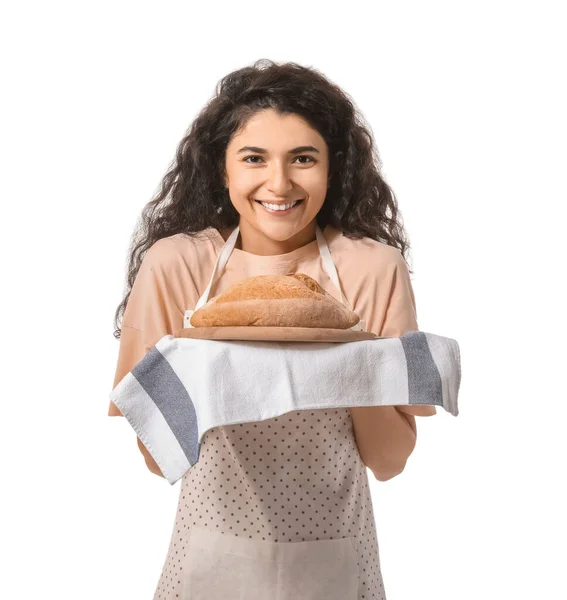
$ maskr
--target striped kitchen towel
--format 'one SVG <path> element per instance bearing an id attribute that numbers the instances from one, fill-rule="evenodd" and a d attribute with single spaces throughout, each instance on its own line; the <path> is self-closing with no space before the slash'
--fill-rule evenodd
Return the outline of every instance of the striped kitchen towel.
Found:
<path id="1" fill-rule="evenodd" d="M 340 343 L 314 342 L 227 341 L 175 337 L 169 334 L 160 339 L 110 393 L 110 398 L 120 410 L 157 463 L 168 482 L 173 485 L 198 461 L 200 442 L 206 432 L 213 427 L 271 419 L 291 411 L 362 406 L 425 405 L 439 406 L 454 416 L 458 415 L 457 400 L 461 377 L 460 351 L 457 340 L 425 332 L 413 331 L 399 337 Z"/>

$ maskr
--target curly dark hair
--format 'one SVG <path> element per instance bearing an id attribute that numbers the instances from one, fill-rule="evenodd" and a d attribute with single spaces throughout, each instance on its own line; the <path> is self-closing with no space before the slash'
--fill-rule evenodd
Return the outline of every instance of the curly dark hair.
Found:
<path id="1" fill-rule="evenodd" d="M 317 216 L 317 221 L 322 230 L 327 224 L 339 229 L 349 238 L 358 239 L 365 236 L 398 248 L 407 262 L 408 242 L 393 191 L 381 175 L 382 164 L 370 131 L 348 95 L 316 69 L 291 62 L 280 64 L 262 58 L 250 66 L 231 72 L 218 82 L 215 94 L 194 120 L 178 146 L 175 157 L 161 183 L 160 190 L 144 207 L 130 242 L 126 293 L 115 314 L 115 338 L 121 338 L 120 325 L 136 275 L 146 252 L 159 239 L 180 233 L 190 236 L 210 227 L 219 230 L 236 227 L 239 223 L 239 214 L 231 203 L 228 190 L 224 185 L 226 148 L 233 135 L 239 132 L 249 118 L 259 111 L 271 108 L 281 115 L 292 113 L 301 117 L 322 136 L 328 146 L 330 185 L 323 205 Z"/>

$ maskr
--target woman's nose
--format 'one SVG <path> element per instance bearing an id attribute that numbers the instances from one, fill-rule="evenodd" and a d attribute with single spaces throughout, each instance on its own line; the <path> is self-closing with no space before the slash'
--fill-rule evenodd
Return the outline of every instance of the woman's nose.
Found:
<path id="1" fill-rule="evenodd" d="M 287 168 L 284 166 L 273 165 L 270 169 L 266 185 L 268 190 L 275 195 L 280 196 L 285 196 L 293 187 Z"/>

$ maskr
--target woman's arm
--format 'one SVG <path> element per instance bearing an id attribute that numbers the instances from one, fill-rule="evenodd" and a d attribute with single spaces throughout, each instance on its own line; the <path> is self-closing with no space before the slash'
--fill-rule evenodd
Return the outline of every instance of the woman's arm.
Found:
<path id="1" fill-rule="evenodd" d="M 428 405 L 414 406 L 351 407 L 350 409 L 356 438 L 358 432 L 357 445 L 364 464 L 370 468 L 376 478 L 380 481 L 385 481 L 394 477 L 402 472 L 408 459 L 416 445 L 417 431 L 415 416 L 430 416 L 436 414 L 436 407 Z M 412 430 L 408 432 L 408 425 Z"/>
<path id="2" fill-rule="evenodd" d="M 143 444 L 139 438 L 137 438 L 138 446 L 143 455 L 145 459 L 146 464 L 149 470 L 153 473 L 159 476 L 164 477 L 164 476 L 159 467 L 152 456 L 147 449 Z"/>
<path id="3" fill-rule="evenodd" d="M 395 408 L 400 412 L 407 414 L 405 415 L 422 416 L 432 416 L 437 414 L 436 407 L 431 405 L 400 405 Z"/>
<path id="4" fill-rule="evenodd" d="M 155 243 L 146 254 L 135 279 L 125 311 L 122 325 L 118 358 L 113 385 L 113 389 L 134 366 L 143 359 L 149 349 L 166 334 L 172 334 L 183 325 L 183 313 L 181 309 L 187 302 L 182 296 L 184 289 L 178 283 L 179 277 L 174 277 L 171 272 L 178 268 L 175 247 L 166 238 Z M 139 438 L 137 438 L 137 445 L 143 456 L 148 469 L 154 474 L 164 477 L 155 460 Z M 110 401 L 108 416 L 122 416 L 120 410 Z"/>
<path id="5" fill-rule="evenodd" d="M 429 416 L 437 414 L 435 407 L 427 405 L 350 407 L 356 441 L 361 458 L 379 481 L 386 481 L 401 473 L 416 444 L 417 435 L 416 416 Z M 415 298 L 407 265 L 400 251 L 396 251 L 389 284 L 389 297 L 384 319 L 381 326 L 373 314 L 364 315 L 366 322 L 375 323 L 375 334 L 384 337 L 400 337 L 410 331 L 418 331 Z M 369 290 L 370 296 L 377 294 L 375 290 Z M 384 289 L 386 283 L 382 282 L 380 289 Z"/>
<path id="6" fill-rule="evenodd" d="M 357 446 L 363 463 L 372 471 L 376 479 L 380 481 L 386 481 L 401 473 L 405 467 L 407 460 L 415 447 L 417 434 L 414 416 L 400 413 L 394 406 L 373 406 L 371 407 L 351 407 L 350 409 Z"/>

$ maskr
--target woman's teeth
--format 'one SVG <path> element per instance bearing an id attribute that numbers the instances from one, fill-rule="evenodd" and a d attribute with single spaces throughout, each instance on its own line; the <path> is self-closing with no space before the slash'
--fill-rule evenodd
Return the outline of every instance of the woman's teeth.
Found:
<path id="1" fill-rule="evenodd" d="M 280 211 L 287 210 L 295 206 L 299 201 L 299 200 L 294 202 L 283 205 L 281 205 L 271 204 L 259 201 L 263 206 L 271 210 L 278 211 Z"/>

